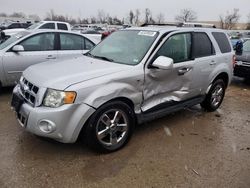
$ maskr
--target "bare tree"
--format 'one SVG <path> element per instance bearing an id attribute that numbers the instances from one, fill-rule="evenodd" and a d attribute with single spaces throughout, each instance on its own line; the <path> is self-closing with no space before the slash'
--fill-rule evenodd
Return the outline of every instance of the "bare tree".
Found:
<path id="1" fill-rule="evenodd" d="M 20 12 L 15 12 L 10 15 L 8 16 L 12 17 L 21 18 L 26 18 L 26 15 L 24 13 Z"/>
<path id="2" fill-rule="evenodd" d="M 145 11 L 145 22 L 146 24 L 149 23 L 151 15 L 151 13 L 150 9 L 146 8 Z"/>
<path id="3" fill-rule="evenodd" d="M 140 11 L 141 10 L 137 9 L 135 11 L 135 25 L 139 25 L 140 20 L 139 16 L 140 18 Z"/>
<path id="4" fill-rule="evenodd" d="M 235 9 L 231 12 L 228 11 L 226 15 L 226 16 L 221 15 L 220 17 L 220 21 L 221 27 L 222 29 L 226 29 L 230 30 L 231 29 L 238 23 L 240 17 L 239 13 L 239 9 Z"/>
<path id="5" fill-rule="evenodd" d="M 132 23 L 133 25 L 135 16 L 132 10 L 130 10 L 129 15 L 129 21 L 131 25 Z"/>
<path id="6" fill-rule="evenodd" d="M 162 24 L 160 23 L 164 23 L 165 17 L 164 19 L 164 14 L 163 13 L 159 13 L 157 16 L 157 23 Z"/>
<path id="7" fill-rule="evenodd" d="M 250 12 L 247 17 L 247 25 L 246 29 L 249 30 L 250 30 Z"/>
<path id="8" fill-rule="evenodd" d="M 5 13 L 0 13 L 0 17 L 7 17 L 7 14 Z"/>
<path id="9" fill-rule="evenodd" d="M 197 20 L 197 17 L 196 12 L 192 11 L 194 10 L 188 9 L 183 9 L 179 12 L 181 13 L 175 17 L 175 20 L 179 22 L 189 22 Z"/>
<path id="10" fill-rule="evenodd" d="M 105 11 L 103 10 L 98 10 L 97 17 L 98 22 L 101 23 L 105 23 L 106 21 L 106 16 L 107 18 Z"/>
<path id="11" fill-rule="evenodd" d="M 39 16 L 35 14 L 32 14 L 28 16 L 28 18 L 35 21 L 36 22 L 41 21 L 40 17 Z"/>

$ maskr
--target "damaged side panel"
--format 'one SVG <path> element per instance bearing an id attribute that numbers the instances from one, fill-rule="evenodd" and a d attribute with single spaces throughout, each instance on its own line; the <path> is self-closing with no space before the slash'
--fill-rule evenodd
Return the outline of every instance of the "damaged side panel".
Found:
<path id="1" fill-rule="evenodd" d="M 129 100 L 133 103 L 135 113 L 141 113 L 141 104 L 143 100 L 143 96 L 142 95 L 144 75 L 142 65 L 137 67 L 132 67 L 134 71 L 128 72 L 130 71 L 124 71 L 114 74 L 112 78 L 109 76 L 105 76 L 94 80 L 94 82 L 91 80 L 71 86 L 68 90 L 77 90 L 81 95 L 77 97 L 77 102 L 81 103 L 85 103 L 92 106 L 92 107 L 97 108 L 109 101 L 118 98 L 125 98 Z M 77 89 L 82 88 L 79 90 Z"/>
<path id="2" fill-rule="evenodd" d="M 199 80 L 195 80 L 193 77 L 197 71 L 195 66 L 193 66 L 194 62 L 192 61 L 174 64 L 174 68 L 170 70 L 152 69 L 145 69 L 145 83 L 143 91 L 144 100 L 142 106 L 142 111 L 144 112 L 158 105 L 165 103 L 179 102 L 196 96 L 200 93 L 198 88 Z M 181 76 L 178 71 L 184 68 L 189 68 L 190 70 L 186 73 Z"/>

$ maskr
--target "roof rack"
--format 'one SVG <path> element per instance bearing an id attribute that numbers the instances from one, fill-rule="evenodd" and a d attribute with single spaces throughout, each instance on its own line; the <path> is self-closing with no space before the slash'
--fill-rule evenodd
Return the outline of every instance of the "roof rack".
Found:
<path id="1" fill-rule="evenodd" d="M 152 23 L 154 24 L 150 23 L 145 23 L 141 25 L 141 27 L 154 26 L 175 26 L 175 27 L 179 26 L 179 24 L 171 23 L 166 23 L 162 24 Z"/>
<path id="2" fill-rule="evenodd" d="M 213 24 L 203 23 L 187 22 L 182 22 L 184 23 L 180 23 L 179 26 L 180 27 L 194 27 L 209 28 L 215 28 L 217 27 Z"/>
<path id="3" fill-rule="evenodd" d="M 182 27 L 193 27 L 208 28 L 216 28 L 216 26 L 214 24 L 200 23 L 184 22 L 182 23 L 166 23 L 162 24 L 152 23 L 154 24 L 149 23 L 145 23 L 141 25 L 141 27 L 154 26 L 167 26 Z"/>

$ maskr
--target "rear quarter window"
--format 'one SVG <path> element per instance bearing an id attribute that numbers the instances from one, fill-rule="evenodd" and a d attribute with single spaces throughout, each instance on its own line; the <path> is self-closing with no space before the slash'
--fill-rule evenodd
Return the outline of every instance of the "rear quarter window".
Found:
<path id="1" fill-rule="evenodd" d="M 227 37 L 226 37 L 225 33 L 219 32 L 212 32 L 212 34 L 216 41 L 219 47 L 221 52 L 224 53 L 232 52 L 231 51 L 231 46 L 229 42 Z"/>

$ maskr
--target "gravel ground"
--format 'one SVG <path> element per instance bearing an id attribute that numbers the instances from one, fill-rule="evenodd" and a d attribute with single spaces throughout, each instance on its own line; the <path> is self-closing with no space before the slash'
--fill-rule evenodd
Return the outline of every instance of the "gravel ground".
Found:
<path id="1" fill-rule="evenodd" d="M 235 79 L 227 91 L 226 96 L 221 108 L 217 112 L 209 113 L 205 112 L 198 106 L 169 115 L 164 118 L 137 127 L 131 140 L 125 148 L 115 153 L 102 155 L 92 152 L 80 141 L 74 144 L 63 144 L 40 138 L 24 131 L 18 124 L 13 113 L 10 108 L 11 88 L 4 90 L 0 97 L 0 187 L 109 187 L 197 187 L 250 187 L 250 85 L 245 84 L 242 80 Z"/>

